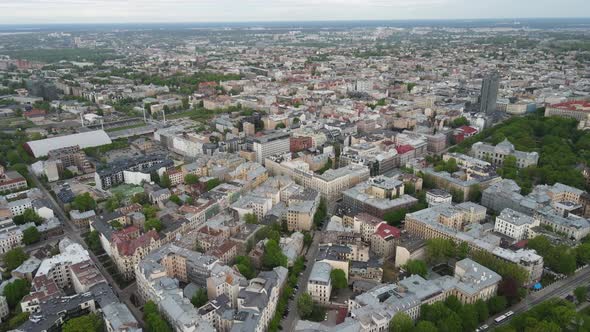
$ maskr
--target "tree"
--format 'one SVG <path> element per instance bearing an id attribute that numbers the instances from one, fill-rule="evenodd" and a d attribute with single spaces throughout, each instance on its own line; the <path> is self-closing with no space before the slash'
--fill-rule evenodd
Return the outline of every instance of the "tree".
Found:
<path id="1" fill-rule="evenodd" d="M 84 194 L 76 196 L 74 200 L 71 204 L 73 209 L 79 210 L 79 211 L 83 212 L 96 209 L 96 201 L 93 199 L 89 193 L 84 193 Z"/>
<path id="2" fill-rule="evenodd" d="M 588 293 L 588 287 L 586 286 L 579 286 L 574 290 L 574 294 L 578 303 L 582 303 L 586 301 Z"/>
<path id="3" fill-rule="evenodd" d="M 30 285 L 28 281 L 24 279 L 17 279 L 12 282 L 7 284 L 4 288 L 3 293 L 10 308 L 13 308 L 20 303 L 21 299 L 30 292 Z"/>
<path id="4" fill-rule="evenodd" d="M 320 203 L 314 215 L 314 225 L 319 228 L 322 226 L 325 219 L 327 215 L 327 208 L 326 203 L 324 198 L 320 198 Z"/>
<path id="5" fill-rule="evenodd" d="M 120 207 L 121 207 L 123 199 L 124 198 L 122 193 L 118 192 L 117 193 L 108 199 L 105 204 L 105 209 L 110 212 L 112 212 Z"/>
<path id="6" fill-rule="evenodd" d="M 41 236 L 39 232 L 36 227 L 32 226 L 30 227 L 29 227 L 23 231 L 23 236 L 22 240 L 25 245 L 28 245 L 39 242 Z"/>
<path id="7" fill-rule="evenodd" d="M 495 314 L 500 312 L 506 308 L 507 306 L 507 301 L 505 297 L 501 296 L 494 296 L 488 300 L 488 305 L 489 311 L 491 314 Z"/>
<path id="8" fill-rule="evenodd" d="M 434 264 L 437 263 L 441 263 L 447 261 L 448 259 L 456 256 L 456 250 L 454 242 L 451 240 L 440 238 L 435 238 L 427 240 L 426 255 L 427 261 Z"/>
<path id="9" fill-rule="evenodd" d="M 163 226 L 160 220 L 159 220 L 155 218 L 151 218 L 146 221 L 144 225 L 144 229 L 146 232 L 153 229 L 154 230 L 157 232 L 159 232 L 162 230 Z"/>
<path id="10" fill-rule="evenodd" d="M 456 296 L 452 295 L 451 294 L 444 302 L 444 303 L 446 306 L 446 307 L 455 312 L 458 313 L 462 310 L 463 305 L 462 304 Z"/>
<path id="11" fill-rule="evenodd" d="M 275 129 L 285 129 L 286 127 L 287 126 L 283 123 L 278 123 L 275 127 Z"/>
<path id="12" fill-rule="evenodd" d="M 399 313 L 395 314 L 389 323 L 389 331 L 392 332 L 410 332 L 412 331 L 414 327 L 414 323 L 412 319 L 405 313 L 403 312 L 397 312 Z"/>
<path id="13" fill-rule="evenodd" d="M 23 213 L 23 214 L 13 217 L 13 222 L 18 225 L 20 225 L 31 222 L 35 223 L 37 225 L 41 225 L 43 222 L 43 218 L 38 215 L 33 209 L 25 209 Z"/>
<path id="14" fill-rule="evenodd" d="M 157 212 L 158 212 L 158 208 L 155 206 L 146 204 L 145 206 L 144 204 L 142 211 L 146 218 L 147 219 L 156 218 Z"/>
<path id="15" fill-rule="evenodd" d="M 462 116 L 452 121 L 451 126 L 453 128 L 457 128 L 462 126 L 469 125 L 469 121 L 464 117 Z"/>
<path id="16" fill-rule="evenodd" d="M 403 221 L 408 211 L 404 208 L 402 208 L 397 210 L 385 213 L 383 217 L 383 218 L 389 225 L 394 226 L 400 226 L 402 221 Z"/>
<path id="17" fill-rule="evenodd" d="M 199 178 L 197 175 L 191 174 L 187 174 L 186 176 L 185 174 L 184 180 L 185 184 L 190 185 L 191 185 L 195 184 L 199 182 Z"/>
<path id="18" fill-rule="evenodd" d="M 489 317 L 489 313 L 487 304 L 482 300 L 480 299 L 475 302 L 475 307 L 478 317 L 479 322 L 483 322 L 487 320 Z"/>
<path id="19" fill-rule="evenodd" d="M 21 325 L 28 320 L 30 312 L 21 312 L 10 318 L 8 322 L 8 326 L 9 330 L 12 330 L 17 328 Z"/>
<path id="20" fill-rule="evenodd" d="M 146 329 L 151 332 L 172 332 L 172 330 L 165 320 L 163 319 L 158 310 L 156 304 L 152 301 L 148 301 L 144 306 L 144 320 L 146 324 Z"/>
<path id="21" fill-rule="evenodd" d="M 426 263 L 424 261 L 417 259 L 413 260 L 408 260 L 406 264 L 402 268 L 407 271 L 410 275 L 417 274 L 415 275 L 420 275 L 421 277 L 426 278 L 428 272 L 428 268 Z"/>
<path id="22" fill-rule="evenodd" d="M 248 224 L 258 224 L 258 219 L 256 215 L 252 213 L 248 213 L 244 215 L 244 219 L 247 225 Z"/>
<path id="23" fill-rule="evenodd" d="M 461 319 L 462 326 L 464 332 L 470 332 L 474 331 L 477 327 L 478 323 L 478 315 L 474 304 L 465 304 L 459 312 L 457 313 Z"/>
<path id="24" fill-rule="evenodd" d="M 462 329 L 462 323 L 461 319 L 457 313 L 451 311 L 450 315 L 446 316 L 443 320 L 438 321 L 437 326 L 440 332 L 452 332 L 461 331 Z"/>
<path id="25" fill-rule="evenodd" d="M 169 200 L 178 205 L 182 205 L 183 202 L 182 201 L 177 195 L 174 194 L 170 196 Z"/>
<path id="26" fill-rule="evenodd" d="M 93 314 L 86 315 L 71 319 L 66 321 L 62 327 L 62 332 L 103 332 L 103 320 L 97 314 Z"/>
<path id="27" fill-rule="evenodd" d="M 141 192 L 136 194 L 131 198 L 131 202 L 137 204 L 143 205 L 148 203 L 148 197 L 146 193 L 145 192 Z"/>
<path id="28" fill-rule="evenodd" d="M 508 303 L 512 305 L 520 301 L 521 297 L 520 298 L 521 293 L 519 292 L 520 288 L 520 284 L 512 277 L 507 277 L 502 279 L 498 286 L 498 294 L 505 297 Z"/>
<path id="29" fill-rule="evenodd" d="M 171 181 L 169 175 L 166 173 L 164 173 L 160 179 L 159 185 L 164 188 L 170 188 L 171 186 Z"/>
<path id="30" fill-rule="evenodd" d="M 249 257 L 247 256 L 237 256 L 235 259 L 235 264 L 238 269 L 243 276 L 248 279 L 252 279 L 256 276 L 254 267 L 253 266 Z"/>
<path id="31" fill-rule="evenodd" d="M 342 289 L 348 287 L 348 281 L 347 283 L 346 275 L 344 271 L 340 269 L 333 269 L 330 274 L 331 281 L 333 289 Z"/>
<path id="32" fill-rule="evenodd" d="M 426 321 L 419 321 L 416 325 L 416 326 L 413 330 L 413 332 L 437 332 L 438 330 L 436 326 L 432 322 Z"/>
<path id="33" fill-rule="evenodd" d="M 206 190 L 209 191 L 213 189 L 222 183 L 221 182 L 219 179 L 215 178 L 208 181 L 207 180 L 206 186 Z"/>
<path id="34" fill-rule="evenodd" d="M 304 237 L 303 242 L 305 247 L 309 247 L 312 243 L 313 242 L 313 238 L 310 232 L 308 231 L 304 231 L 303 233 Z"/>
<path id="35" fill-rule="evenodd" d="M 199 308 L 207 303 L 208 301 L 207 291 L 203 288 L 199 288 L 195 294 L 191 299 L 191 302 L 195 308 Z"/>
<path id="36" fill-rule="evenodd" d="M 265 245 L 265 249 L 264 254 L 262 258 L 262 263 L 265 268 L 270 270 L 278 266 L 288 267 L 287 266 L 288 259 L 283 253 L 278 243 L 275 239 L 269 239 Z"/>
<path id="37" fill-rule="evenodd" d="M 100 251 L 102 249 L 102 245 L 100 241 L 100 236 L 98 232 L 99 231 L 93 230 L 87 234 L 85 239 L 87 244 L 90 249 L 94 252 Z"/>
<path id="38" fill-rule="evenodd" d="M 312 298 L 310 294 L 306 292 L 304 292 L 298 297 L 297 302 L 297 306 L 298 312 L 301 318 L 306 319 L 310 317 L 313 311 L 314 306 Z"/>
<path id="39" fill-rule="evenodd" d="M 6 269 L 9 272 L 15 269 L 21 265 L 25 261 L 29 258 L 28 254 L 24 252 L 23 248 L 19 247 L 12 249 L 5 253 L 3 257 L 3 262 Z"/>

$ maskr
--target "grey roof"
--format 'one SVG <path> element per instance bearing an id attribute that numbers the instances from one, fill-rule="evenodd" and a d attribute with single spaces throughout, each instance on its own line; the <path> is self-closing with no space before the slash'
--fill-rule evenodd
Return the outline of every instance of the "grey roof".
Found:
<path id="1" fill-rule="evenodd" d="M 98 131 L 93 131 L 55 137 L 34 141 L 30 141 L 26 143 L 30 150 L 36 158 L 46 156 L 49 151 L 61 148 L 74 146 L 77 145 L 82 149 L 90 147 L 95 147 L 103 145 L 111 144 L 112 142 L 106 132 L 102 130 L 96 130 Z"/>
<path id="2" fill-rule="evenodd" d="M 534 219 L 530 216 L 524 214 L 520 212 L 513 210 L 509 208 L 507 208 L 503 210 L 497 218 L 498 218 L 505 221 L 517 226 L 520 226 L 528 224 L 531 225 L 534 223 Z"/>
<path id="3" fill-rule="evenodd" d="M 309 279 L 311 281 L 319 281 L 325 283 L 329 283 L 330 281 L 330 276 L 332 269 L 331 265 L 327 263 L 323 262 L 315 262 L 312 269 Z"/>

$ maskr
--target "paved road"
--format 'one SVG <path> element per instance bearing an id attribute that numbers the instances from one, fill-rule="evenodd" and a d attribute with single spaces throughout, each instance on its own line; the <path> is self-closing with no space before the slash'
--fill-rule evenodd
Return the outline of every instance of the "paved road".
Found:
<path id="1" fill-rule="evenodd" d="M 29 172 L 34 183 L 43 193 L 52 205 L 54 211 L 57 215 L 64 223 L 64 235 L 81 244 L 89 253 L 91 258 L 99 270 L 105 278 L 120 300 L 128 306 L 138 322 L 142 323 L 143 325 L 142 314 L 130 301 L 130 297 L 136 287 L 135 282 L 129 285 L 124 289 L 119 288 L 118 284 L 114 280 L 108 271 L 106 271 L 98 259 L 94 254 L 87 246 L 78 229 L 71 221 L 66 213 L 33 172 L 29 166 Z"/>
<path id="2" fill-rule="evenodd" d="M 563 297 L 573 292 L 576 287 L 583 285 L 587 285 L 590 281 L 590 267 L 585 267 L 572 276 L 558 281 L 539 291 L 530 294 L 523 300 L 514 306 L 510 309 L 516 314 L 498 325 L 502 325 L 508 323 L 512 318 L 518 314 L 526 311 L 546 300 L 557 297 Z M 494 324 L 493 319 L 499 315 L 496 315 L 488 320 L 487 324 L 491 326 Z"/>
<path id="3" fill-rule="evenodd" d="M 329 221 L 327 218 L 324 222 L 322 230 L 315 230 L 312 243 L 308 249 L 306 255 L 306 268 L 303 272 L 302 276 L 298 278 L 299 289 L 295 293 L 294 299 L 289 301 L 288 306 L 289 313 L 287 317 L 282 320 L 281 326 L 283 327 L 283 331 L 293 331 L 298 320 L 299 320 L 299 316 L 297 312 L 297 299 L 302 293 L 306 291 L 308 279 L 309 279 L 319 248 L 321 234 L 327 226 Z"/>

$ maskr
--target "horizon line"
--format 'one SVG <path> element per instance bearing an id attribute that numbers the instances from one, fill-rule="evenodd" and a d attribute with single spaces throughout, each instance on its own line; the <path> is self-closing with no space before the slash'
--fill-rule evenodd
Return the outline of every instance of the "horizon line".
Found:
<path id="1" fill-rule="evenodd" d="M 40 23 L 36 22 L 22 23 L 0 23 L 0 26 L 51 25 L 68 25 L 72 24 L 81 25 L 100 25 L 119 24 L 123 25 L 132 24 L 229 24 L 266 23 L 299 23 L 350 22 L 401 22 L 424 21 L 474 21 L 497 20 L 554 20 L 562 19 L 566 20 L 577 19 L 590 19 L 590 16 L 572 16 L 570 17 L 503 17 L 475 18 L 419 18 L 397 19 L 329 19 L 307 20 L 253 20 L 219 21 L 180 21 L 176 22 L 172 21 L 140 21 L 134 22 L 130 21 L 106 22 L 78 22 L 74 21 L 70 22 L 50 22 Z"/>

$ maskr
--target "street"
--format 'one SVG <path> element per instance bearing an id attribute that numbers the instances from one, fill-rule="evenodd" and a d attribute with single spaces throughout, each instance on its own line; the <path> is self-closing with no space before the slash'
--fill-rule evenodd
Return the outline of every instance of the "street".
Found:
<path id="1" fill-rule="evenodd" d="M 556 297 L 563 297 L 568 294 L 573 292 L 576 287 L 588 284 L 590 281 L 590 267 L 585 267 L 572 276 L 568 278 L 560 280 L 539 291 L 529 294 L 524 300 L 508 309 L 513 311 L 515 314 L 497 325 L 502 325 L 507 323 L 518 314 L 526 311 L 546 300 Z M 486 324 L 490 326 L 494 324 L 493 318 L 495 318 L 499 315 L 496 315 L 487 320 Z"/>
<path id="2" fill-rule="evenodd" d="M 33 173 L 29 165 L 29 171 L 31 178 L 35 184 L 43 193 L 53 207 L 53 209 L 57 216 L 64 224 L 64 235 L 76 242 L 80 243 L 88 252 L 92 260 L 109 284 L 120 300 L 127 305 L 137 321 L 143 324 L 143 315 L 140 310 L 133 305 L 130 300 L 131 295 L 136 287 L 135 281 L 124 289 L 120 289 L 118 285 L 109 273 L 104 268 L 98 259 L 88 247 L 78 231 L 62 208 L 34 173 Z M 51 242 L 56 239 L 50 239 Z"/>

